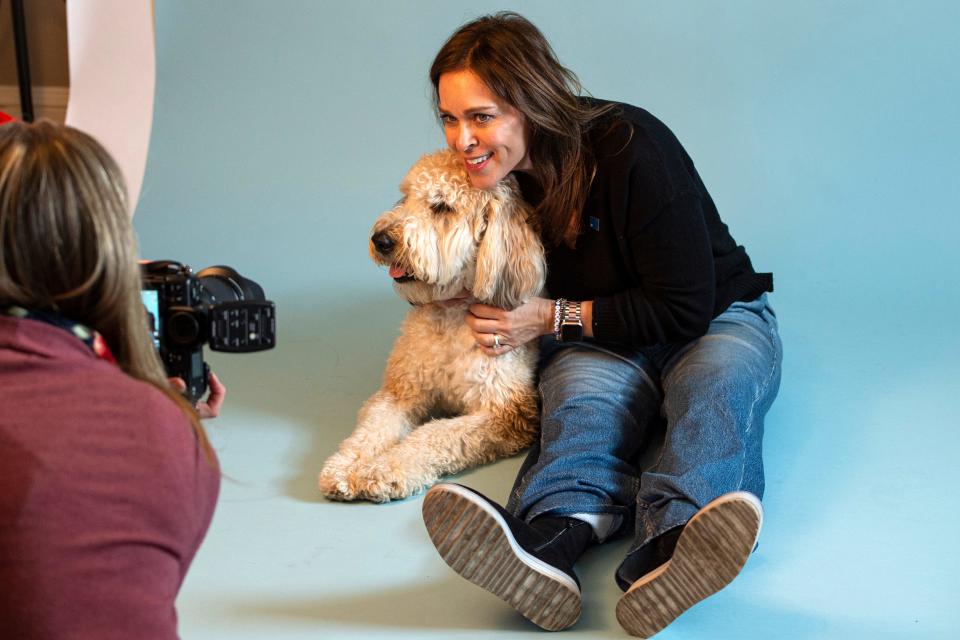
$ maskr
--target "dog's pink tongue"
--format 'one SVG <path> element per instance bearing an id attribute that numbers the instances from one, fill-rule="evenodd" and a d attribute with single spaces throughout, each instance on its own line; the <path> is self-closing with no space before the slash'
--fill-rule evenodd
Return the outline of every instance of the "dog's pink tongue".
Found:
<path id="1" fill-rule="evenodd" d="M 397 265 L 391 264 L 389 271 L 389 276 L 392 278 L 397 278 L 401 277 L 405 275 L 405 271 L 400 268 Z"/>

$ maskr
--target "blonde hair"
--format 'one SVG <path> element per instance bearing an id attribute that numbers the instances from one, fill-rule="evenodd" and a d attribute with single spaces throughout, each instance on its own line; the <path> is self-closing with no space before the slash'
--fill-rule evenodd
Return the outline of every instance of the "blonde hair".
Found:
<path id="1" fill-rule="evenodd" d="M 211 451 L 199 418 L 191 404 L 171 387 L 147 329 L 147 316 L 141 299 L 137 241 L 127 209 L 126 189 L 120 170 L 109 154 L 94 138 L 78 130 L 45 120 L 32 124 L 14 122 L 0 126 L 0 303 L 13 304 L 34 310 L 55 312 L 100 332 L 123 371 L 132 377 L 150 384 L 172 399 L 189 419 L 206 453 Z"/>

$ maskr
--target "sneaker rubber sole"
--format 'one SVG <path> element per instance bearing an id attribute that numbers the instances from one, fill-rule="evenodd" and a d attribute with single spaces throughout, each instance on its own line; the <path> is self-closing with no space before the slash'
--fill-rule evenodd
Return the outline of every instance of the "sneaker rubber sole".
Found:
<path id="1" fill-rule="evenodd" d="M 725 587 L 739 574 L 753 550 L 762 524 L 762 506 L 755 496 L 746 492 L 733 492 L 719 497 L 702 508 L 687 524 L 682 531 L 671 559 L 633 583 L 617 604 L 616 613 L 620 625 L 631 635 L 648 638 L 662 630 L 690 607 Z"/>
<path id="2" fill-rule="evenodd" d="M 502 599 L 535 624 L 546 630 L 561 630 L 573 625 L 581 614 L 581 599 L 579 587 L 571 577 L 528 553 L 517 544 L 506 522 L 499 513 L 480 496 L 461 486 L 441 483 L 430 489 L 424 498 L 422 508 L 423 518 L 430 538 L 443 560 L 458 574 Z"/>

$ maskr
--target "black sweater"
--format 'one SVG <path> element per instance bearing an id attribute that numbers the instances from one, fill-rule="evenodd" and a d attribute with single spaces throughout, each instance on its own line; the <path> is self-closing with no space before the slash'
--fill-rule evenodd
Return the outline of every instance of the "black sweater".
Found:
<path id="1" fill-rule="evenodd" d="M 639 347 L 688 340 L 705 334 L 711 321 L 737 300 L 752 300 L 765 291 L 773 291 L 772 273 L 756 273 L 744 248 L 736 244 L 722 220 L 693 163 L 675 136 L 662 122 L 643 109 L 624 104 L 599 120 L 587 134 L 587 142 L 598 166 L 582 213 L 581 230 L 574 250 L 564 245 L 547 248 L 547 288 L 551 296 L 593 301 L 593 331 L 595 340 L 621 343 Z M 536 204 L 542 196 L 529 176 L 517 174 L 525 198 Z"/>

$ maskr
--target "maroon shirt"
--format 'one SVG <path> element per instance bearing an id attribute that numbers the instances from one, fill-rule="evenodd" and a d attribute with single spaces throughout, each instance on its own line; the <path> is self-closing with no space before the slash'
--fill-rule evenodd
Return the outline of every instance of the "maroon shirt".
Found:
<path id="1" fill-rule="evenodd" d="M 219 471 L 214 460 L 208 460 L 182 411 L 160 391 L 123 373 L 114 365 L 97 358 L 93 351 L 67 331 L 41 322 L 0 316 L 0 639 L 177 639 L 174 601 L 187 570 L 209 526 L 219 490 Z"/>

